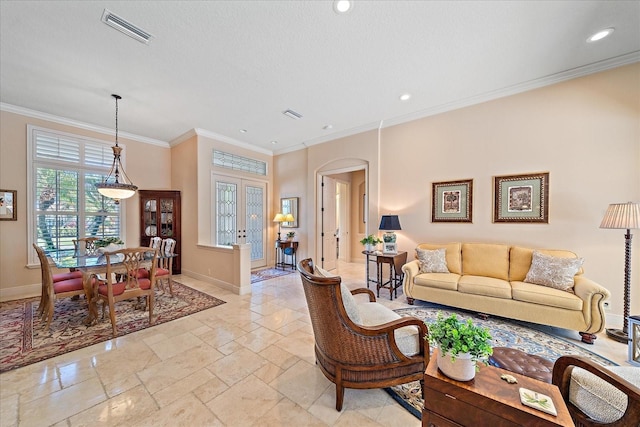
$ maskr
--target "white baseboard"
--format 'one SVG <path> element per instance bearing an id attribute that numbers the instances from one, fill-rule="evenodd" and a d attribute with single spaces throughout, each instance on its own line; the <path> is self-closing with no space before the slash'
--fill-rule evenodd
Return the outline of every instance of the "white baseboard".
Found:
<path id="1" fill-rule="evenodd" d="M 209 276 L 204 275 L 182 268 L 181 274 L 201 281 L 209 283 L 230 291 L 238 295 L 243 295 L 252 291 L 250 285 L 248 292 L 240 287 L 230 283 L 213 278 Z"/>
<path id="2" fill-rule="evenodd" d="M 0 302 L 2 302 L 14 300 L 39 296 L 41 293 L 41 284 L 37 284 L 23 286 L 12 287 L 4 289 L 0 289 Z"/>

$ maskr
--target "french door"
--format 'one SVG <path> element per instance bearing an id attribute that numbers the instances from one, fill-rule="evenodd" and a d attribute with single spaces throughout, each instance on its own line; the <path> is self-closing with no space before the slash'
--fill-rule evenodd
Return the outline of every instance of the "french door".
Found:
<path id="1" fill-rule="evenodd" d="M 213 222 L 212 227 L 212 241 L 217 245 L 227 246 L 247 243 L 251 245 L 251 269 L 266 266 L 266 183 L 220 175 L 212 175 Z"/>

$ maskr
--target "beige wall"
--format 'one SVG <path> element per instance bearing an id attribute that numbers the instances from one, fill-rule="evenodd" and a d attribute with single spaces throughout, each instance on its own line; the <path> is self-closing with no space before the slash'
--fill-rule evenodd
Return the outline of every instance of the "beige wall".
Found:
<path id="1" fill-rule="evenodd" d="M 39 265 L 27 267 L 28 251 L 34 250 L 27 247 L 27 124 L 84 136 L 109 142 L 113 142 L 113 136 L 50 121 L 25 116 L 0 110 L 0 188 L 18 190 L 18 221 L 0 221 L 0 294 L 0 298 L 5 299 L 7 295 L 24 296 L 40 292 L 40 274 Z M 132 181 L 141 189 L 171 189 L 171 175 L 158 171 L 169 171 L 171 167 L 170 151 L 168 146 L 162 147 L 118 137 L 119 143 L 124 147 L 125 169 Z M 139 208 L 138 195 L 121 202 L 125 213 L 126 232 L 124 236 L 126 245 L 139 245 Z"/>

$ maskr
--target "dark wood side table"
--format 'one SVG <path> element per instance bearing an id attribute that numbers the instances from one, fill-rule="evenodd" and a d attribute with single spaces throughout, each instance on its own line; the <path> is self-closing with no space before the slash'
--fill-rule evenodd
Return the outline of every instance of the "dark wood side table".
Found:
<path id="1" fill-rule="evenodd" d="M 296 254 L 298 247 L 298 241 L 280 240 L 276 240 L 276 263 L 275 267 L 278 268 L 286 269 L 286 267 L 296 268 Z M 287 256 L 291 256 L 291 263 L 287 263 Z"/>
<path id="2" fill-rule="evenodd" d="M 422 415 L 422 427 L 460 426 L 573 426 L 573 422 L 558 388 L 554 385 L 546 383 L 498 368 L 491 366 L 481 366 L 474 379 L 467 382 L 456 381 L 445 376 L 437 369 L 437 352 L 435 348 L 425 372 L 424 383 L 424 409 Z M 520 401 L 519 390 L 520 386 L 550 396 L 556 408 L 558 415 L 554 416 L 524 405 Z M 505 373 L 517 378 L 518 384 L 509 384 L 499 377 Z"/>
<path id="3" fill-rule="evenodd" d="M 406 251 L 399 251 L 395 254 L 387 254 L 377 251 L 361 251 L 367 257 L 366 270 L 367 288 L 370 282 L 376 283 L 377 297 L 380 297 L 380 289 L 389 289 L 390 293 L 390 299 L 393 299 L 393 293 L 397 298 L 397 288 L 402 285 L 402 281 L 399 278 L 399 274 L 396 268 L 399 259 L 403 259 L 406 261 L 407 254 Z M 369 265 L 370 262 L 376 262 L 376 279 L 370 278 Z M 383 264 L 389 264 L 389 279 L 385 281 L 383 273 Z"/>

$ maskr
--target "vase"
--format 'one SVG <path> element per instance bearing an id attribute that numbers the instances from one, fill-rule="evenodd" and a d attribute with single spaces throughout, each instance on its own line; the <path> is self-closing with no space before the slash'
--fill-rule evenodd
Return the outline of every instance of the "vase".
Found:
<path id="1" fill-rule="evenodd" d="M 375 245 L 371 244 L 365 244 L 365 251 L 370 252 L 376 251 L 375 250 Z"/>
<path id="2" fill-rule="evenodd" d="M 475 377 L 476 369 L 476 361 L 471 359 L 471 354 L 465 353 L 458 354 L 453 362 L 452 360 L 451 353 L 439 351 L 437 358 L 437 367 L 448 377 L 458 381 L 470 381 Z"/>

